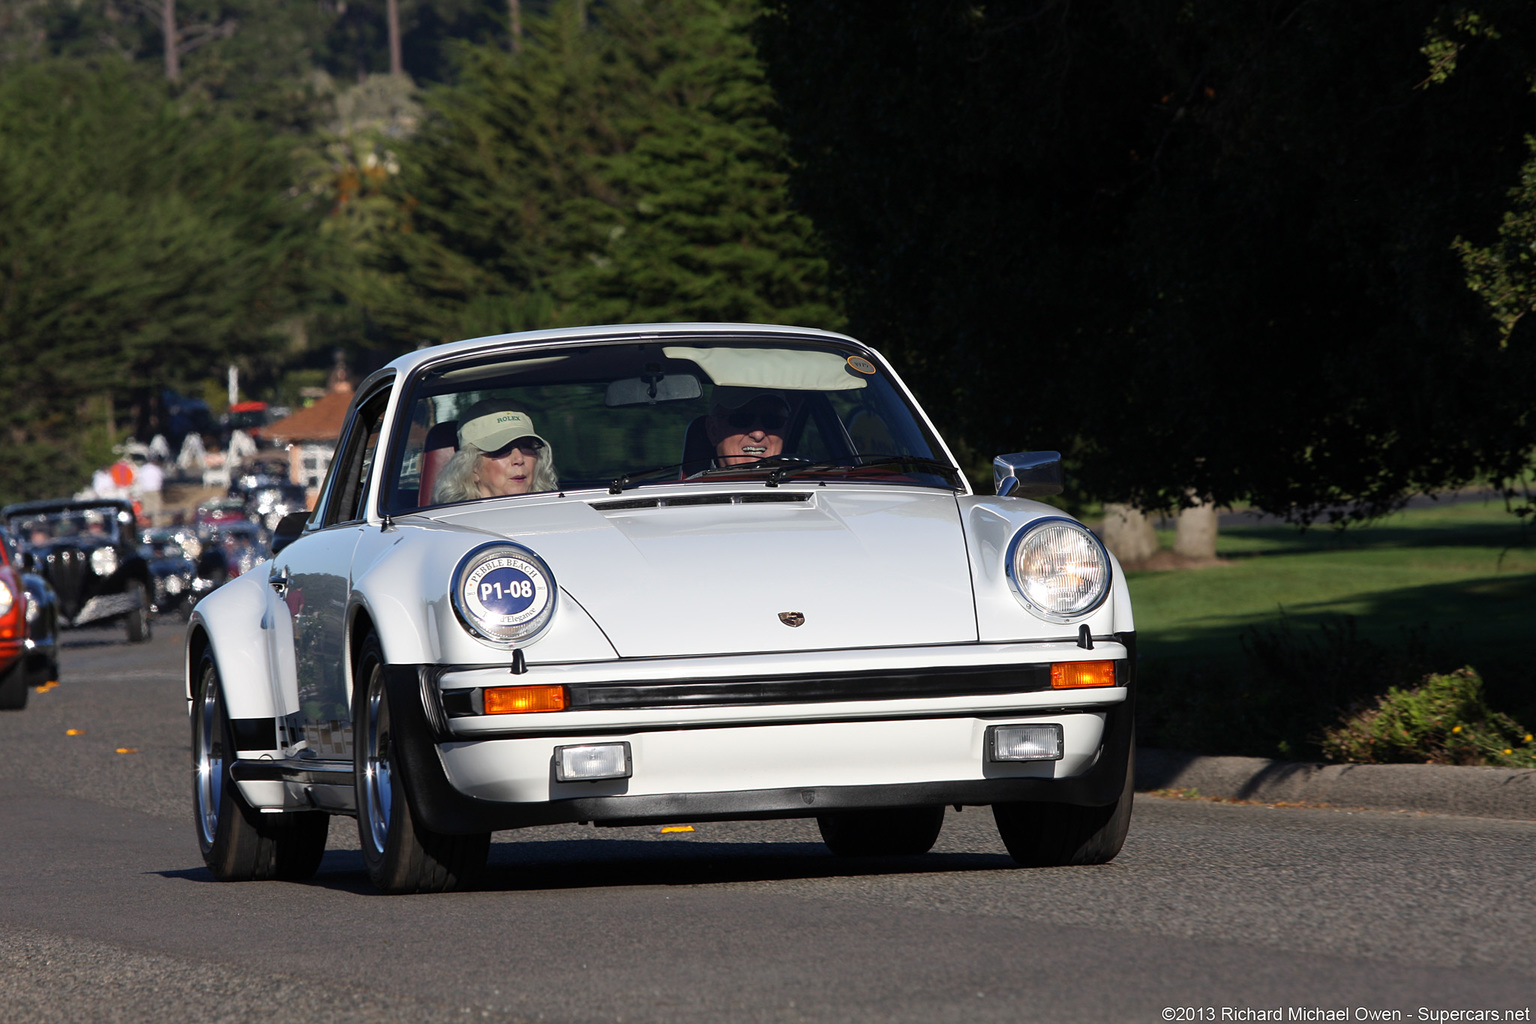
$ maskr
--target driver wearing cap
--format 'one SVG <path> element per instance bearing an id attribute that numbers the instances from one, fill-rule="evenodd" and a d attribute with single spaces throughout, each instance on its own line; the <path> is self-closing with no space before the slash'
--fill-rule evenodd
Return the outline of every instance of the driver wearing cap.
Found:
<path id="1" fill-rule="evenodd" d="M 440 503 L 558 489 L 558 479 L 553 463 L 551 445 L 536 432 L 530 417 L 524 412 L 509 408 L 504 401 L 487 400 L 474 404 L 460 420 L 457 451 L 441 471 L 434 489 L 433 500 Z"/>

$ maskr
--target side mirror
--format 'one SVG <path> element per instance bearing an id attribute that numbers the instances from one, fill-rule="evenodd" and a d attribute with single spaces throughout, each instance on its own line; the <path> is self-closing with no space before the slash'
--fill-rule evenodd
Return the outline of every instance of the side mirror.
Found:
<path id="1" fill-rule="evenodd" d="M 1060 452 L 1051 451 L 1008 454 L 996 457 L 993 464 L 996 495 L 1029 498 L 1037 498 L 1063 493 L 1064 486 Z"/>
<path id="2" fill-rule="evenodd" d="M 270 547 L 274 555 L 301 536 L 310 516 L 310 511 L 300 511 L 284 515 L 278 522 L 273 532 Z"/>

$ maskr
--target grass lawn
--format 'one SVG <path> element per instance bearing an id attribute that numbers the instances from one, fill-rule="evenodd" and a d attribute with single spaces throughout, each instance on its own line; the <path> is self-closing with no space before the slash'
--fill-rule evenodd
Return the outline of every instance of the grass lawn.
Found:
<path id="1" fill-rule="evenodd" d="M 1340 531 L 1324 525 L 1302 532 L 1287 526 L 1223 527 L 1217 545 L 1224 565 L 1196 570 L 1128 573 L 1144 667 L 1147 739 L 1166 745 L 1227 745 L 1227 751 L 1268 755 L 1305 753 L 1309 735 L 1333 721 L 1343 706 L 1391 683 L 1410 685 L 1418 679 L 1389 677 L 1425 669 L 1444 671 L 1471 664 L 1484 674 L 1492 707 L 1536 725 L 1536 675 L 1531 666 L 1536 642 L 1536 530 L 1524 528 L 1500 501 L 1471 501 L 1406 510 L 1371 525 Z M 1268 722 L 1252 721 L 1252 708 L 1233 712 L 1258 687 L 1292 688 L 1290 706 L 1281 694 Z M 1243 739 L 1232 733 L 1242 716 L 1256 734 Z M 1268 655 L 1258 658 L 1244 650 L 1243 638 Z M 1189 716 L 1209 716 L 1210 722 L 1190 722 Z"/>

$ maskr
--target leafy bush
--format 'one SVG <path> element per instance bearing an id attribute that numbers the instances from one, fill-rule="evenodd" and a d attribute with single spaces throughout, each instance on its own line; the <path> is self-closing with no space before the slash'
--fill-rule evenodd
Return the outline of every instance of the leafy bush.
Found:
<path id="1" fill-rule="evenodd" d="M 1531 734 L 1511 718 L 1489 708 L 1483 694 L 1483 680 L 1474 668 L 1465 667 L 1450 673 L 1427 675 L 1419 686 L 1409 689 L 1392 687 L 1371 706 L 1348 714 L 1325 733 L 1321 750 L 1329 760 L 1359 763 L 1424 763 L 1536 768 L 1536 745 Z"/>

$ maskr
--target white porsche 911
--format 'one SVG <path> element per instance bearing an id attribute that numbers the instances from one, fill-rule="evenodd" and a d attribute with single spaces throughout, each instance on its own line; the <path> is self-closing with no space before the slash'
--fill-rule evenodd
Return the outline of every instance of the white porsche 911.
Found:
<path id="1" fill-rule="evenodd" d="M 1023 865 L 1102 863 L 1119 853 L 1131 815 L 1135 636 L 1127 590 L 1114 560 L 1088 528 L 1035 498 L 1061 491 L 1060 458 L 1049 451 L 998 457 L 995 496 L 974 496 L 943 441 L 879 353 L 846 336 L 784 326 L 671 324 L 544 331 L 463 341 L 403 355 L 359 386 L 316 508 L 279 523 L 272 560 L 205 597 L 192 612 L 186 642 L 195 820 L 205 862 L 218 879 L 306 878 L 319 866 L 331 814 L 354 816 L 371 881 L 387 892 L 441 891 L 470 884 L 485 862 L 492 831 L 563 822 L 622 825 L 814 816 L 831 851 L 846 856 L 926 853 L 936 840 L 948 805 L 990 805 L 1006 849 Z"/>

